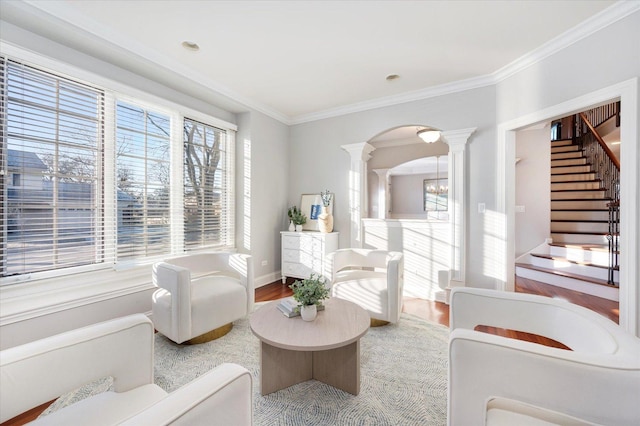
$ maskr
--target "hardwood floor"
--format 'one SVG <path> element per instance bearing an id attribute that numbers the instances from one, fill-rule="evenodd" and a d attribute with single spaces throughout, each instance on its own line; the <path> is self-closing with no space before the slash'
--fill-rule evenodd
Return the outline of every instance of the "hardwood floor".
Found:
<path id="1" fill-rule="evenodd" d="M 516 292 L 535 294 L 551 297 L 564 299 L 572 303 L 586 307 L 608 318 L 617 323 L 619 322 L 619 303 L 535 281 L 516 276 L 515 284 Z M 449 306 L 440 302 L 409 298 L 405 298 L 403 312 L 449 327 Z M 539 336 L 523 332 L 480 326 L 476 330 L 503 336 L 532 342 L 558 348 L 569 349 L 558 342 Z M 256 301 L 266 301 L 291 296 L 292 292 L 288 287 L 294 280 L 288 279 L 287 283 L 283 284 L 278 281 L 256 289 Z"/>
<path id="2" fill-rule="evenodd" d="M 548 297 L 562 298 L 576 304 L 586 307 L 595 311 L 617 323 L 619 322 L 619 303 L 538 282 L 532 280 L 516 277 L 516 292 L 544 295 Z M 449 306 L 443 303 L 419 299 L 405 298 L 403 311 L 410 314 L 441 325 L 449 327 Z M 292 292 L 288 287 L 294 280 L 289 278 L 286 284 L 277 281 L 259 288 L 255 291 L 255 302 L 269 301 L 291 296 Z M 566 349 L 563 345 L 548 339 L 525 333 L 508 330 L 482 327 L 477 330 L 509 337 Z M 42 405 L 2 424 L 0 426 L 13 426 L 22 425 L 35 419 L 50 403 Z"/>
<path id="3" fill-rule="evenodd" d="M 515 286 L 517 292 L 542 295 L 549 297 L 562 298 L 572 303 L 586 307 L 608 318 L 617 323 L 619 322 L 619 303 L 615 302 L 531 280 L 516 276 Z M 403 311 L 419 317 L 442 325 L 449 326 L 449 306 L 443 303 L 418 299 L 405 298 Z M 268 301 L 291 296 L 292 292 L 288 287 L 294 280 L 288 279 L 286 285 L 278 281 L 256 289 L 256 301 Z"/>

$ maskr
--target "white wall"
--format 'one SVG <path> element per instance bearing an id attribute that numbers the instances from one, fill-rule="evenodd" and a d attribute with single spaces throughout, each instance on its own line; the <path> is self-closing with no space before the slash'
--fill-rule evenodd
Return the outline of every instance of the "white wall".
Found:
<path id="1" fill-rule="evenodd" d="M 435 178 L 435 174 L 414 174 L 412 175 L 399 175 L 391 177 L 391 196 L 392 214 L 402 214 L 419 215 L 427 217 L 427 213 L 424 209 L 423 184 L 424 179 L 431 179 Z"/>
<path id="2" fill-rule="evenodd" d="M 549 125 L 541 129 L 524 130 L 516 133 L 516 157 L 521 159 L 515 166 L 516 174 L 515 205 L 524 207 L 524 212 L 516 212 L 515 219 L 515 256 L 517 257 L 544 243 L 546 238 L 550 238 L 550 134 Z"/>
<path id="3" fill-rule="evenodd" d="M 261 286 L 280 279 L 280 231 L 286 230 L 287 223 L 289 159 L 288 149 L 289 127 L 259 112 L 239 114 L 238 121 L 239 130 L 236 141 L 240 150 L 236 163 L 238 191 L 236 241 L 240 251 L 251 253 L 254 264 L 255 286 Z M 262 266 L 263 260 L 268 263 Z"/>

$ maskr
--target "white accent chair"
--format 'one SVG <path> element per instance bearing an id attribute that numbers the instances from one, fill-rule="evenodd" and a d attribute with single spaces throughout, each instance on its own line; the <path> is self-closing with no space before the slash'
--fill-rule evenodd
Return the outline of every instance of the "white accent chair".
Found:
<path id="1" fill-rule="evenodd" d="M 113 390 L 89 397 L 36 420 L 32 425 L 165 425 L 169 424 L 202 425 L 252 425 L 252 379 L 248 370 L 236 364 L 223 364 L 169 394 L 154 384 L 154 326 L 144 314 L 135 314 L 81 328 L 4 350 L 0 354 L 0 423 L 103 377 L 113 377 Z"/>
<path id="2" fill-rule="evenodd" d="M 450 318 L 448 415 L 448 425 L 531 425 L 552 424 L 575 425 L 638 425 L 640 421 L 640 340 L 610 320 L 591 310 L 564 301 L 541 296 L 482 289 L 454 288 L 451 294 Z M 479 325 L 521 331 L 553 339 L 572 349 L 571 351 L 485 333 L 473 330 Z"/>
<path id="3" fill-rule="evenodd" d="M 203 253 L 173 258 L 153 265 L 153 282 L 159 289 L 154 292 L 152 299 L 153 322 L 159 332 L 178 344 L 188 341 L 224 326 L 230 330 L 232 322 L 249 314 L 253 308 L 255 295 L 254 294 L 253 267 L 250 255 L 219 252 L 217 253 Z"/>
<path id="4" fill-rule="evenodd" d="M 371 318 L 376 321 L 395 323 L 399 321 L 403 303 L 402 297 L 403 291 L 403 254 L 398 252 L 392 252 L 381 250 L 349 248 L 338 250 L 327 255 L 327 263 L 329 270 L 329 282 L 331 286 L 331 296 L 354 302 L 369 312 Z"/>

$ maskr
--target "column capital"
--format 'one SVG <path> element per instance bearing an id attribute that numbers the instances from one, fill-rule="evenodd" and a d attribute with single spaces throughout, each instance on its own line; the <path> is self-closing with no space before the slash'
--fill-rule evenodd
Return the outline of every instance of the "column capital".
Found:
<path id="1" fill-rule="evenodd" d="M 363 143 L 358 143 L 346 145 L 342 145 L 341 148 L 349 153 L 353 162 L 354 160 L 367 162 L 371 158 L 370 154 L 375 150 L 375 147 L 365 142 Z"/>
<path id="2" fill-rule="evenodd" d="M 382 168 L 384 169 L 372 169 L 372 171 L 376 173 L 379 176 L 383 177 L 387 177 L 388 172 L 392 169 L 386 168 Z"/>
<path id="3" fill-rule="evenodd" d="M 449 146 L 452 152 L 459 152 L 464 151 L 465 146 L 470 136 L 474 133 L 477 128 L 470 128 L 455 130 L 445 131 L 441 133 L 442 141 Z"/>

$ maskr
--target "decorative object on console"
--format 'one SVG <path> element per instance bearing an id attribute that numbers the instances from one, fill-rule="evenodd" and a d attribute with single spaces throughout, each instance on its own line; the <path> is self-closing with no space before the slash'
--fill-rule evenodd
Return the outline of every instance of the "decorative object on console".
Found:
<path id="1" fill-rule="evenodd" d="M 318 217 L 318 224 L 320 232 L 327 233 L 332 232 L 333 228 L 332 202 L 333 198 L 333 194 L 330 193 L 328 189 L 320 193 L 321 198 L 323 205 L 322 209 L 322 213 Z"/>
<path id="2" fill-rule="evenodd" d="M 297 208 L 297 206 L 291 206 L 288 211 L 288 215 L 290 219 L 292 224 L 295 226 L 292 230 L 290 225 L 289 229 L 291 231 L 295 230 L 297 232 L 302 232 L 303 226 L 307 221 L 307 217 L 302 211 L 302 210 Z"/>
<path id="3" fill-rule="evenodd" d="M 286 317 L 290 318 L 302 315 L 300 314 L 300 304 L 292 297 L 288 297 L 280 300 L 277 306 L 278 310 L 283 313 Z M 321 311 L 325 308 L 322 304 L 317 306 L 317 311 Z"/>
<path id="4" fill-rule="evenodd" d="M 307 216 L 308 220 L 303 226 L 303 230 L 312 231 L 320 231 L 320 217 L 323 211 L 322 207 L 324 205 L 321 192 L 315 194 L 302 194 L 301 199 L 301 204 L 300 211 Z M 330 199 L 330 203 L 328 206 L 328 213 L 333 214 L 333 204 Z"/>
<path id="5" fill-rule="evenodd" d="M 329 294 L 329 290 L 326 285 L 326 280 L 318 275 L 312 273 L 310 277 L 302 280 L 296 280 L 293 284 L 289 286 L 293 292 L 293 297 L 300 305 L 300 313 L 304 321 L 313 321 L 317 315 L 317 307 L 321 302 L 323 300 L 327 298 Z"/>

